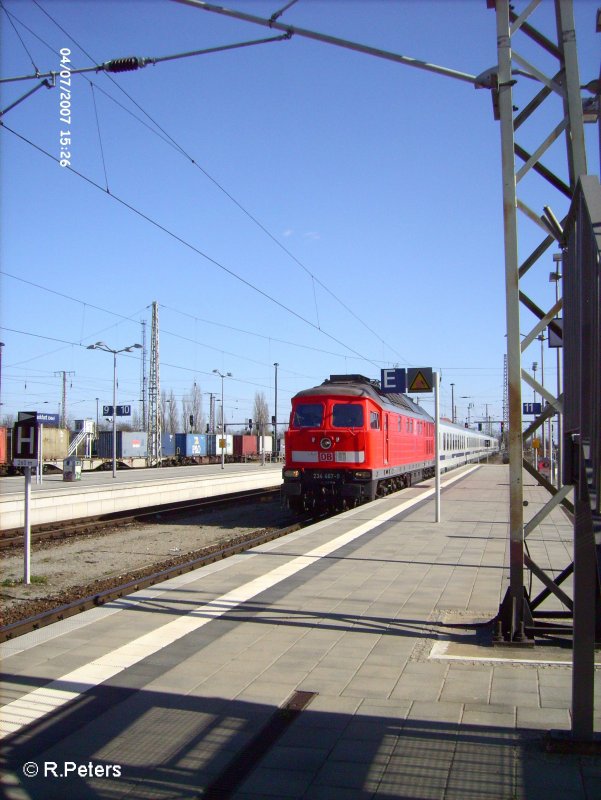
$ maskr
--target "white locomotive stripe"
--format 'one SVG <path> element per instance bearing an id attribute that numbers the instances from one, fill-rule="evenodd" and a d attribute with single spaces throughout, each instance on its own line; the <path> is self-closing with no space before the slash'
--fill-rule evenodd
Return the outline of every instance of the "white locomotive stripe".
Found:
<path id="1" fill-rule="evenodd" d="M 359 463 L 364 463 L 365 459 L 365 451 L 335 451 L 335 461 L 344 463 L 348 462 Z"/>
<path id="2" fill-rule="evenodd" d="M 318 561 L 434 494 L 435 489 L 431 488 L 417 496 L 387 510 L 370 520 L 301 556 L 297 557 L 206 604 L 201 605 L 182 616 L 45 685 L 1 707 L 0 739 L 5 737 L 57 710 L 86 691 L 93 688 L 139 662 L 232 610 L 240 605 Z M 446 486 L 469 473 L 463 472 L 458 476 L 453 476 L 442 484 Z"/>
<path id="3" fill-rule="evenodd" d="M 307 462 L 311 463 L 313 462 L 317 463 L 318 459 L 318 451 L 292 451 L 292 461 Z"/>

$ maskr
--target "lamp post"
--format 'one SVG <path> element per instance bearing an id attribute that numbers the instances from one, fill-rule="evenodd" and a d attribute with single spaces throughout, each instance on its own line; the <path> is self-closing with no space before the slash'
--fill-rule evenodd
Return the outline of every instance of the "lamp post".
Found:
<path id="1" fill-rule="evenodd" d="M 125 352 L 131 352 L 135 349 L 141 349 L 142 345 L 137 343 L 118 350 L 110 348 L 105 342 L 100 341 L 86 348 L 94 351 L 96 349 L 105 351 L 113 354 L 114 367 L 113 372 L 113 413 L 112 436 L 112 477 L 116 479 L 116 397 L 117 375 L 117 354 Z"/>
<path id="2" fill-rule="evenodd" d="M 2 358 L 3 348 L 6 344 L 4 342 L 0 342 L 0 408 L 2 404 L 1 401 L 1 385 L 2 365 Z"/>
<path id="3" fill-rule="evenodd" d="M 221 377 L 221 422 L 222 432 L 221 463 L 221 468 L 224 469 L 225 459 L 224 460 L 225 452 L 225 445 L 224 400 L 224 377 L 232 377 L 232 372 L 222 373 L 217 369 L 213 369 L 213 372 Z"/>
<path id="4" fill-rule="evenodd" d="M 277 411 L 278 403 L 277 405 L 278 393 L 278 369 L 279 363 L 274 361 L 275 375 L 275 387 L 274 410 L 274 437 L 273 450 L 273 454 L 277 459 Z"/>

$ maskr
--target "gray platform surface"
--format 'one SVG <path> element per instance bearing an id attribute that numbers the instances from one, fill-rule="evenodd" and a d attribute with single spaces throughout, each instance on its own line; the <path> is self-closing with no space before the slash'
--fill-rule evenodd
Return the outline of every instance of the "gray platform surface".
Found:
<path id="1" fill-rule="evenodd" d="M 495 615 L 507 585 L 508 469 L 485 465 L 461 476 L 453 474 L 442 498 L 442 523 L 436 524 L 425 484 L 347 513 L 257 549 L 1 646 L 4 676 L 1 721 L 8 734 L 3 743 L 9 767 L 2 784 L 8 798 L 201 798 L 214 780 L 232 777 L 231 767 L 260 731 L 267 742 L 266 725 L 295 690 L 316 692 L 314 699 L 262 753 L 239 767 L 239 784 L 227 796 L 248 800 L 255 798 L 360 798 L 471 799 L 550 798 L 591 800 L 601 796 L 601 758 L 546 753 L 540 745 L 547 730 L 570 730 L 571 650 L 545 645 L 519 650 L 492 647 L 484 621 Z M 559 509 L 528 540 L 533 560 L 559 571 L 571 560 L 572 526 Z M 547 494 L 527 477 L 528 516 L 539 510 Z"/>

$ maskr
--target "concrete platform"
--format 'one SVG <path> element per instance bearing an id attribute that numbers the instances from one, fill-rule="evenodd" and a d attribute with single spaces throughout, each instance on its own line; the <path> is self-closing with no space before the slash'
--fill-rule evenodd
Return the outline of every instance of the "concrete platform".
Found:
<path id="1" fill-rule="evenodd" d="M 430 488 L 421 485 L 318 524 L 273 543 L 0 646 L 4 676 L 1 719 L 6 766 L 3 788 L 8 798 L 145 798 L 290 798 L 321 799 L 413 798 L 589 800 L 601 796 L 601 758 L 546 753 L 540 745 L 545 731 L 570 728 L 571 652 L 546 646 L 516 652 L 493 647 L 481 622 L 495 615 L 507 584 L 508 467 L 482 466 L 443 478 L 442 523 L 434 523 Z M 560 510 L 528 539 L 533 558 L 560 570 L 571 557 L 571 525 Z M 278 709 L 296 691 L 315 693 L 305 710 L 278 715 Z M 544 491 L 526 481 L 527 512 L 533 515 L 544 501 Z"/>
<path id="2" fill-rule="evenodd" d="M 131 510 L 145 507 L 214 497 L 219 495 L 279 486 L 282 481 L 282 465 L 238 464 L 227 464 L 224 470 L 218 465 L 118 471 L 115 479 L 110 472 L 84 473 L 78 482 L 63 482 L 62 475 L 45 475 L 41 484 L 32 483 L 31 506 L 31 525 L 46 524 Z M 24 477 L 2 478 L 0 482 L 0 531 L 21 527 L 24 523 Z"/>

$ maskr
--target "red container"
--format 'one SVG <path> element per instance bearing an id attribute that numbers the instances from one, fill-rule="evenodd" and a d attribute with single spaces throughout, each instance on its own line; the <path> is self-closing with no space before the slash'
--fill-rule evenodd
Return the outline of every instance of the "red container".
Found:
<path id="1" fill-rule="evenodd" d="M 258 451 L 257 441 L 257 437 L 253 435 L 247 435 L 235 434 L 233 438 L 234 454 L 236 456 L 252 456 L 257 455 Z"/>
<path id="2" fill-rule="evenodd" d="M 0 464 L 7 464 L 7 427 L 0 427 Z"/>

